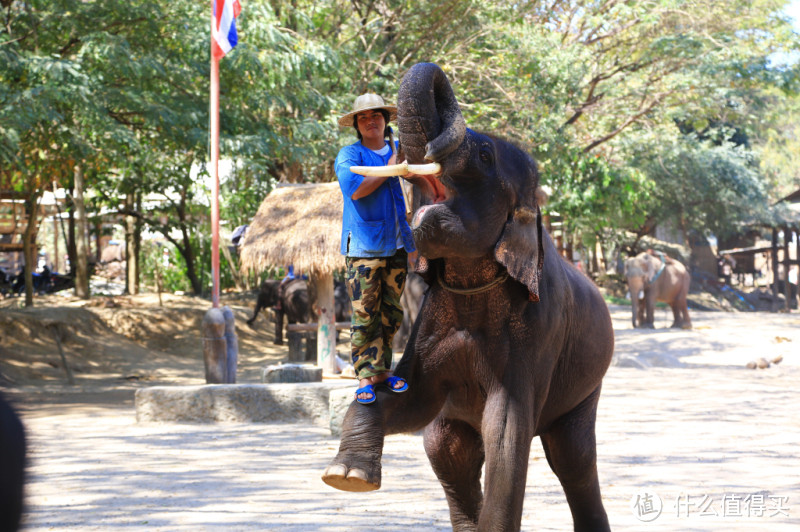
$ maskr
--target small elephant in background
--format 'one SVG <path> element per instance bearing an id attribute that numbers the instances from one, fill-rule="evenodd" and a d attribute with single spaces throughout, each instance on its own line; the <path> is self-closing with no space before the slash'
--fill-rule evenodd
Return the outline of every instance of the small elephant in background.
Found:
<path id="1" fill-rule="evenodd" d="M 252 327 L 260 311 L 269 308 L 278 306 L 275 310 L 275 345 L 283 345 L 283 331 L 284 315 L 288 323 L 308 323 L 313 315 L 312 304 L 316 298 L 314 291 L 309 289 L 309 283 L 305 280 L 298 278 L 285 282 L 281 295 L 281 280 L 266 280 L 261 284 L 253 316 L 246 322 Z M 349 321 L 352 309 L 344 282 L 336 281 L 334 287 L 335 320 L 339 322 Z"/>
<path id="2" fill-rule="evenodd" d="M 674 319 L 671 328 L 691 329 L 692 325 L 688 310 L 687 299 L 690 283 L 690 274 L 682 263 L 667 256 L 660 252 L 647 251 L 625 260 L 624 272 L 631 296 L 632 310 L 632 327 L 654 328 L 654 311 L 656 302 L 666 302 L 672 309 Z"/>
<path id="3" fill-rule="evenodd" d="M 308 323 L 310 316 L 310 304 L 307 281 L 299 278 L 285 282 L 282 295 L 280 294 L 281 280 L 266 280 L 261 284 L 253 316 L 247 320 L 248 325 L 252 326 L 261 310 L 277 306 L 275 318 L 275 345 L 283 345 L 283 331 L 284 315 L 289 323 Z"/>

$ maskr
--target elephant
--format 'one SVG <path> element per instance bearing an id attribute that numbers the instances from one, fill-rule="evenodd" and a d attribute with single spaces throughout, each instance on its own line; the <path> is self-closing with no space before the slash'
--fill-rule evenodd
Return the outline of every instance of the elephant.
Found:
<path id="1" fill-rule="evenodd" d="M 406 165 L 398 165 L 400 175 L 427 172 L 431 175 L 404 175 L 414 185 L 412 231 L 420 257 L 415 268 L 430 285 L 395 375 L 407 379 L 409 390 L 397 394 L 385 386 L 376 386 L 377 401 L 367 406 L 352 402 L 344 417 L 339 451 L 321 476 L 324 482 L 343 491 L 368 491 L 380 488 L 382 451 L 385 434 L 423 430 L 424 447 L 432 467 L 444 489 L 454 531 L 519 531 L 532 439 L 539 435 L 548 463 L 563 486 L 576 530 L 609 530 L 609 523 L 601 498 L 596 461 L 595 421 L 602 380 L 613 356 L 614 336 L 608 308 L 594 283 L 560 256 L 543 224 L 535 193 L 540 178 L 533 158 L 510 142 L 467 128 L 448 78 L 436 64 L 419 62 L 402 79 L 398 96 L 398 130 Z M 486 477 L 481 487 L 482 466 Z"/>
<path id="2" fill-rule="evenodd" d="M 0 531 L 16 531 L 20 527 L 24 498 L 24 492 L 26 444 L 24 427 L 18 416 L 0 393 L 0 470 L 2 474 L 0 478 Z"/>
<path id="3" fill-rule="evenodd" d="M 252 326 L 261 310 L 276 306 L 280 299 L 280 307 L 275 309 L 275 332 L 274 345 L 283 345 L 283 331 L 284 315 L 290 324 L 295 323 L 308 323 L 310 316 L 310 305 L 307 282 L 299 277 L 286 282 L 283 288 L 283 295 L 279 295 L 281 284 L 280 280 L 269 280 L 263 281 L 260 287 L 255 309 L 252 317 L 247 320 L 247 324 Z"/>
<path id="4" fill-rule="evenodd" d="M 407 275 L 403 293 L 401 297 L 401 304 L 404 311 L 403 321 L 394 337 L 392 345 L 393 350 L 398 352 L 402 351 L 407 342 L 414 323 L 419 313 L 424 296 L 427 289 L 427 285 L 420 275 L 412 271 Z"/>
<path id="5" fill-rule="evenodd" d="M 285 282 L 280 309 L 276 309 L 275 324 L 275 345 L 283 345 L 283 325 L 284 315 L 289 323 L 306 323 L 310 321 L 312 304 L 316 297 L 305 280 L 298 278 Z M 247 322 L 251 327 L 262 309 L 273 307 L 278 303 L 280 297 L 279 292 L 281 281 L 275 280 L 267 280 L 261 283 L 254 313 Z M 334 294 L 335 316 L 336 321 L 349 321 L 352 309 L 344 282 L 336 281 L 334 285 Z"/>
<path id="6" fill-rule="evenodd" d="M 692 325 L 688 310 L 687 300 L 690 284 L 690 274 L 682 263 L 659 252 L 643 252 L 625 260 L 624 271 L 631 296 L 632 310 L 632 327 L 654 328 L 654 310 L 656 301 L 667 303 L 672 309 L 674 320 L 671 327 L 676 328 L 691 329 Z"/>

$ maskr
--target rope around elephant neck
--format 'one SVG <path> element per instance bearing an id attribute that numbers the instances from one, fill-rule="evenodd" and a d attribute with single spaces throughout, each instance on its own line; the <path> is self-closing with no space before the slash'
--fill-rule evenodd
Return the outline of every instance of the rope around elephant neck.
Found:
<path id="1" fill-rule="evenodd" d="M 445 283 L 440 269 L 437 273 L 438 283 L 447 291 L 461 295 L 476 295 L 487 291 L 504 282 L 508 279 L 509 275 L 507 271 L 504 271 L 498 274 L 492 281 L 485 285 L 474 288 L 457 288 L 449 286 Z"/>

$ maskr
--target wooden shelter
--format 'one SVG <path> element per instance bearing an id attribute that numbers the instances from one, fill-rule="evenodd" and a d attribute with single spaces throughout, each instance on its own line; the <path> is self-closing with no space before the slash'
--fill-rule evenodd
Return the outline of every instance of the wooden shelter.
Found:
<path id="1" fill-rule="evenodd" d="M 343 200 L 338 183 L 334 183 L 281 186 L 272 191 L 263 201 L 249 226 L 239 249 L 242 269 L 260 272 L 269 268 L 293 265 L 295 270 L 309 275 L 310 281 L 315 285 L 319 312 L 318 327 L 317 362 L 324 372 L 334 373 L 336 352 L 334 299 L 333 294 L 333 273 L 345 267 L 344 256 L 340 254 Z"/>
<path id="2" fill-rule="evenodd" d="M 798 296 L 796 283 L 790 283 L 790 272 L 793 267 L 800 271 L 800 189 L 779 200 L 776 204 L 785 204 L 787 209 L 786 218 L 771 227 L 771 246 L 754 246 L 721 250 L 720 255 L 728 254 L 739 260 L 759 254 L 768 255 L 773 278 L 771 284 L 774 303 L 777 299 L 781 285 L 783 289 L 785 310 L 789 311 L 791 307 L 791 301 Z M 782 245 L 780 245 L 779 233 L 782 234 Z M 795 249 L 790 249 L 793 242 Z M 778 310 L 773 307 L 773 311 Z"/>

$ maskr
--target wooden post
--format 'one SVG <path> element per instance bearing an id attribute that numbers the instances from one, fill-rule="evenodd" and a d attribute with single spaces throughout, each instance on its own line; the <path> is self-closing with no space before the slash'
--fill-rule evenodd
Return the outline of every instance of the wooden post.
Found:
<path id="1" fill-rule="evenodd" d="M 317 293 L 317 304 L 319 311 L 317 341 L 317 364 L 325 373 L 332 374 L 336 373 L 336 331 L 333 272 L 329 273 L 317 273 L 312 276 L 312 280 L 315 284 Z"/>
<path id="2" fill-rule="evenodd" d="M 304 333 L 297 331 L 288 331 L 286 332 L 288 347 L 288 362 L 293 363 L 299 363 L 305 361 L 305 355 L 302 348 Z"/>
<path id="3" fill-rule="evenodd" d="M 782 278 L 784 282 L 784 294 L 785 298 L 784 309 L 787 313 L 790 309 L 790 296 L 791 292 L 789 282 L 789 272 L 791 265 L 789 255 L 789 241 L 791 237 L 791 233 L 788 226 L 783 228 L 784 239 L 783 250 L 783 266 L 784 266 Z"/>
<path id="4" fill-rule="evenodd" d="M 798 272 L 796 278 L 796 289 L 797 307 L 800 311 L 800 231 L 794 230 L 795 240 L 795 263 L 798 268 Z"/>
<path id="5" fill-rule="evenodd" d="M 771 257 L 772 271 L 772 292 L 773 298 L 771 304 L 770 312 L 777 312 L 778 280 L 779 276 L 778 263 L 778 233 L 777 228 L 773 228 L 772 231 Z"/>

